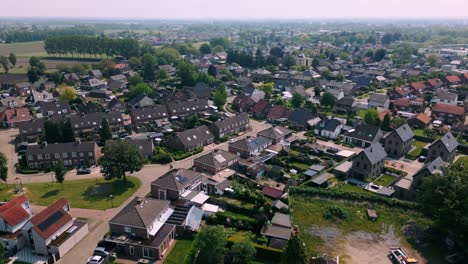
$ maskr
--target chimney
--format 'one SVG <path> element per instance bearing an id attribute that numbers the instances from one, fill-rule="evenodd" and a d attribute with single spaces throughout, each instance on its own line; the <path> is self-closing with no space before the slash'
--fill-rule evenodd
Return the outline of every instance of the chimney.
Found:
<path id="1" fill-rule="evenodd" d="M 144 198 L 142 197 L 137 197 L 137 204 L 140 205 L 144 203 Z"/>

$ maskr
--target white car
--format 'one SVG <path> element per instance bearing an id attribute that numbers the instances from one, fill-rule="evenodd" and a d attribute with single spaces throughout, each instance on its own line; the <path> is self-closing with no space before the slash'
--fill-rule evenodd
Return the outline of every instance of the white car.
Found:
<path id="1" fill-rule="evenodd" d="M 87 262 L 87 264 L 102 264 L 104 261 L 104 257 L 97 255 L 90 257 Z"/>

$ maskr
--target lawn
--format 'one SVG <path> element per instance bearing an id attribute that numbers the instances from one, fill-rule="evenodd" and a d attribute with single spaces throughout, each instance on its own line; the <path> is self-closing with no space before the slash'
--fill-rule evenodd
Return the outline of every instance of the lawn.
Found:
<path id="1" fill-rule="evenodd" d="M 414 141 L 413 142 L 413 146 L 420 148 L 424 148 L 428 143 L 420 141 L 416 141 L 418 140 Z"/>
<path id="2" fill-rule="evenodd" d="M 374 180 L 374 184 L 380 185 L 383 186 L 387 186 L 391 184 L 396 178 L 396 177 L 390 175 L 384 174 L 383 173 L 375 182 Z"/>
<path id="3" fill-rule="evenodd" d="M 356 185 L 345 183 L 339 183 L 333 187 L 333 189 L 345 192 L 357 193 L 362 194 L 367 194 L 372 193 Z"/>
<path id="4" fill-rule="evenodd" d="M 17 57 L 21 57 L 42 56 L 47 56 L 47 54 L 44 49 L 44 42 L 42 41 L 37 41 L 33 42 L 11 43 L 4 44 L 0 44 L 0 56 L 7 56 L 11 53 L 15 53 Z"/>
<path id="5" fill-rule="evenodd" d="M 302 163 L 294 162 L 289 163 L 290 166 L 295 167 L 296 167 L 305 171 L 308 170 L 309 166 L 310 168 L 310 165 Z"/>
<path id="6" fill-rule="evenodd" d="M 464 156 L 459 158 L 458 159 L 453 165 L 454 168 L 458 168 L 460 167 L 460 163 L 463 162 L 464 164 L 464 168 L 465 170 L 468 169 L 468 156 Z"/>
<path id="7" fill-rule="evenodd" d="M 75 208 L 96 209 L 102 210 L 112 208 L 112 204 L 115 208 L 124 202 L 140 187 L 141 183 L 139 179 L 135 177 L 127 177 L 127 181 L 118 180 L 108 181 L 101 179 L 87 179 L 68 181 L 64 182 L 63 191 L 60 184 L 56 183 L 34 183 L 25 185 L 25 193 L 33 204 L 44 205 L 49 205 L 62 197 L 67 198 L 70 202 L 71 206 Z M 109 195 L 113 195 L 113 199 L 109 200 Z"/>
<path id="8" fill-rule="evenodd" d="M 189 252 L 192 246 L 193 242 L 193 240 L 189 240 L 186 239 L 182 240 L 176 240 L 176 243 L 170 253 L 167 257 L 164 262 L 164 264 L 177 264 L 184 263 L 184 260 L 186 256 Z"/>
<path id="9" fill-rule="evenodd" d="M 330 228 L 338 230 L 334 242 L 339 243 L 350 233 L 356 231 L 363 231 L 375 234 L 380 234 L 387 231 L 390 225 L 392 225 L 397 235 L 402 238 L 402 227 L 413 220 L 419 226 L 427 226 L 433 223 L 418 212 L 410 210 L 405 210 L 398 208 L 390 208 L 382 205 L 374 204 L 372 206 L 377 212 L 379 218 L 375 221 L 371 221 L 367 220 L 366 210 L 368 206 L 366 202 L 361 203 L 344 201 L 330 200 L 312 197 L 306 197 L 294 195 L 290 198 L 293 225 L 298 225 L 301 231 L 308 254 L 316 254 L 331 253 L 326 251 L 324 244 L 331 241 L 324 242 L 319 236 L 312 233 L 314 228 L 321 232 L 325 229 Z M 343 220 L 331 221 L 324 217 L 325 210 L 331 206 L 336 206 L 342 209 L 346 213 L 347 217 Z"/>

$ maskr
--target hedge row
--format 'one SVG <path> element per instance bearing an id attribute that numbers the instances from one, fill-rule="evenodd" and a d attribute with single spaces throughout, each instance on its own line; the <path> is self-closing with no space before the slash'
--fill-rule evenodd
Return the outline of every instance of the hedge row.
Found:
<path id="1" fill-rule="evenodd" d="M 256 254 L 255 258 L 258 260 L 265 260 L 277 263 L 281 258 L 283 251 L 279 249 L 269 247 L 265 245 L 262 245 L 254 243 L 254 245 L 256 249 Z M 234 242 L 228 240 L 227 245 L 228 248 L 231 248 L 234 243 Z"/>
<path id="2" fill-rule="evenodd" d="M 434 139 L 427 137 L 416 135 L 414 135 L 414 138 L 415 140 L 429 143 L 433 142 L 436 139 Z"/>
<path id="3" fill-rule="evenodd" d="M 228 203 L 227 201 L 210 196 L 208 203 L 218 205 L 230 211 L 241 214 L 249 215 L 253 215 L 255 212 L 255 211 L 254 207 L 250 208 L 246 206 L 236 204 L 232 203 Z"/>
<path id="4" fill-rule="evenodd" d="M 173 159 L 177 161 L 180 160 L 187 158 L 191 156 L 202 152 L 203 151 L 203 147 L 201 147 L 194 150 L 195 151 L 188 152 L 176 151 L 178 152 L 172 153 L 172 155 Z"/>
<path id="5" fill-rule="evenodd" d="M 230 214 L 226 214 L 225 212 L 219 212 L 215 214 L 208 217 L 206 222 L 210 225 L 221 225 L 230 227 L 234 227 L 239 230 L 254 231 L 256 231 L 258 223 L 255 219 L 245 216 L 247 217 L 237 217 Z M 230 219 L 230 224 L 226 223 L 228 218 Z"/>
<path id="6" fill-rule="evenodd" d="M 402 208 L 413 209 L 418 209 L 421 207 L 417 203 L 399 200 L 376 195 L 370 193 L 366 194 L 346 192 L 338 190 L 326 189 L 315 188 L 299 187 L 290 187 L 290 195 L 316 196 L 334 199 L 340 199 L 361 202 L 373 202 L 382 204 L 390 206 L 397 206 Z"/>

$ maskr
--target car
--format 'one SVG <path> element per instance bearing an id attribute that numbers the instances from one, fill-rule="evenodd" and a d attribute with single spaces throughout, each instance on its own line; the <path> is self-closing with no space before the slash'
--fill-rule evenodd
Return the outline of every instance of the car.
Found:
<path id="1" fill-rule="evenodd" d="M 103 256 L 95 255 L 89 258 L 88 259 L 87 264 L 103 264 L 105 259 Z"/>
<path id="2" fill-rule="evenodd" d="M 96 247 L 94 251 L 94 255 L 97 255 L 106 257 L 111 253 L 104 247 Z"/>
<path id="3" fill-rule="evenodd" d="M 426 156 L 420 156 L 418 160 L 420 162 L 425 162 L 427 158 Z"/>
<path id="4" fill-rule="evenodd" d="M 91 173 L 91 169 L 87 168 L 81 168 L 77 170 L 77 174 L 80 175 L 85 174 L 89 174 Z"/>

